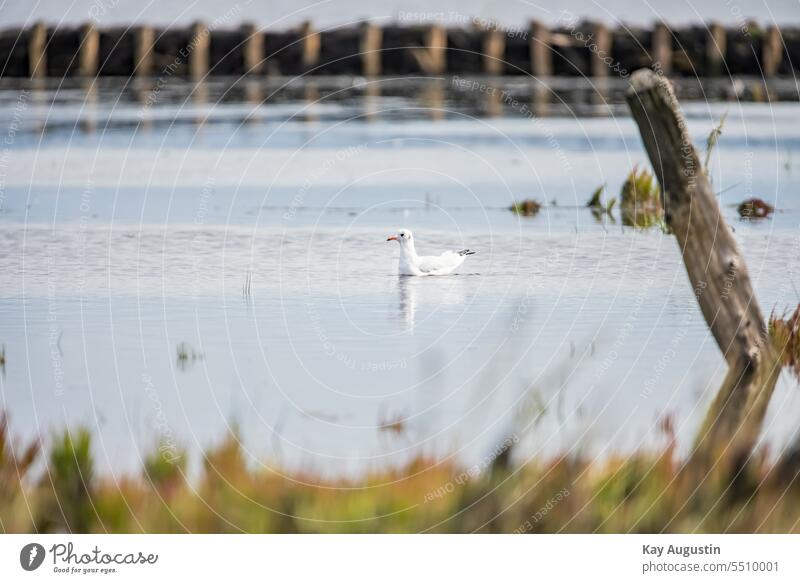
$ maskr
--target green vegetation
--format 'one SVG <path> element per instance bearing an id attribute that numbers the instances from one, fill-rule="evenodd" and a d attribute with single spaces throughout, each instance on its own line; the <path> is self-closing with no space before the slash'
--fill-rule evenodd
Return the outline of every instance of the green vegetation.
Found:
<path id="1" fill-rule="evenodd" d="M 604 205 L 602 198 L 606 185 L 604 184 L 595 189 L 586 206 L 591 210 L 594 217 L 599 220 L 605 215 L 612 219 L 613 219 L 612 211 L 617 202 L 616 198 L 612 198 Z"/>
<path id="2" fill-rule="evenodd" d="M 511 211 L 519 215 L 531 217 L 537 215 L 541 208 L 541 203 L 532 199 L 528 199 L 514 203 L 510 208 Z"/>
<path id="3" fill-rule="evenodd" d="M 657 181 L 651 172 L 645 168 L 641 169 L 634 167 L 623 184 L 620 195 L 621 201 L 621 216 L 623 224 L 627 226 L 644 227 L 663 225 L 663 214 L 661 202 L 661 192 Z"/>
<path id="4" fill-rule="evenodd" d="M 698 467 L 685 467 L 675 450 L 670 421 L 661 425 L 668 444 L 659 451 L 642 451 L 626 457 L 610 456 L 599 462 L 582 456 L 565 456 L 515 463 L 512 441 L 484 465 L 465 469 L 453 461 L 419 457 L 401 469 L 377 471 L 357 480 L 320 480 L 303 472 L 286 474 L 277 467 L 251 464 L 233 433 L 206 454 L 198 477 L 187 479 L 182 456 L 161 457 L 161 448 L 146 459 L 141 476 L 99 478 L 93 470 L 89 433 L 82 430 L 56 437 L 42 475 L 34 477 L 32 468 L 40 448 L 34 444 L 19 448 L 13 446 L 4 420 L 0 437 L 0 522 L 6 532 L 365 532 L 800 532 L 800 485 L 795 480 L 800 464 L 794 455 L 772 462 L 764 452 L 743 461 L 742 457 L 722 458 L 707 475 Z"/>

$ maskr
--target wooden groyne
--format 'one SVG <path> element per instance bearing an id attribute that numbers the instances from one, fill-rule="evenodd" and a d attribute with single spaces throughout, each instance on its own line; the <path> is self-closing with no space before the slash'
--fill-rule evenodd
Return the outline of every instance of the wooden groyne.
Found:
<path id="1" fill-rule="evenodd" d="M 672 76 L 708 77 L 733 75 L 767 77 L 796 75 L 800 61 L 800 28 L 761 27 L 754 22 L 730 29 L 717 24 L 672 29 L 661 23 L 649 28 L 607 28 L 601 24 L 585 22 L 549 27 L 535 21 L 522 28 L 505 29 L 491 23 L 463 28 L 448 28 L 435 24 L 377 26 L 367 22 L 354 26 L 317 31 L 311 22 L 287 31 L 262 30 L 249 23 L 236 28 L 224 28 L 199 22 L 187 27 L 162 29 L 147 26 L 99 28 L 91 23 L 72 28 L 54 27 L 39 23 L 28 28 L 0 30 L 0 76 L 22 78 L 115 76 L 119 77 L 173 75 L 194 78 L 230 75 L 414 75 L 469 74 L 557 76 L 625 77 L 640 67 L 656 68 Z"/>

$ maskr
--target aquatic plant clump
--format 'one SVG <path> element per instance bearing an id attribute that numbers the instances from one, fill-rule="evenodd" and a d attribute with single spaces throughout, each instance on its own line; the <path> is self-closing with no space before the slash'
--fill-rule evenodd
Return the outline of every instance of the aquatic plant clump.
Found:
<path id="1" fill-rule="evenodd" d="M 613 219 L 612 211 L 617 202 L 616 198 L 611 198 L 607 203 L 603 203 L 602 196 L 606 187 L 605 183 L 597 188 L 595 190 L 586 205 L 586 207 L 590 209 L 595 218 L 600 219 L 605 215 Z"/>
<path id="2" fill-rule="evenodd" d="M 623 184 L 620 195 L 621 201 L 620 205 L 622 221 L 625 226 L 648 227 L 663 224 L 663 212 L 661 198 L 661 191 L 657 181 L 653 174 L 645 168 L 634 167 L 631 171 Z"/>
<path id="3" fill-rule="evenodd" d="M 768 326 L 769 332 L 773 342 L 780 354 L 783 365 L 793 372 L 796 377 L 800 380 L 800 303 L 793 313 L 788 317 L 778 317 L 774 313 L 770 315 Z"/>
<path id="4" fill-rule="evenodd" d="M 542 205 L 537 201 L 533 199 L 527 199 L 522 201 L 516 202 L 510 207 L 510 210 L 518 215 L 530 217 L 538 214 Z"/>
<path id="5" fill-rule="evenodd" d="M 737 212 L 742 219 L 762 219 L 771 215 L 774 211 L 774 207 L 760 198 L 752 198 L 744 201 L 738 205 Z"/>

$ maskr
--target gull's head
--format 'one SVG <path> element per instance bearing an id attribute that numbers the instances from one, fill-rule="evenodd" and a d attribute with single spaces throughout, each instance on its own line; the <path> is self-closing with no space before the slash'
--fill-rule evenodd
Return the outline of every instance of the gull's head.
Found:
<path id="1" fill-rule="evenodd" d="M 397 241 L 403 246 L 411 243 L 412 239 L 412 234 L 410 230 L 405 229 L 401 229 L 397 234 L 389 236 L 386 241 Z"/>

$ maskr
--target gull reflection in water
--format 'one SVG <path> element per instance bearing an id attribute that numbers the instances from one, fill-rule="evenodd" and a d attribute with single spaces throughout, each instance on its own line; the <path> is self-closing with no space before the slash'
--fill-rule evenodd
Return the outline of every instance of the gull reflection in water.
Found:
<path id="1" fill-rule="evenodd" d="M 404 331 L 413 332 L 415 323 L 417 304 L 417 288 L 422 278 L 410 276 L 399 276 L 399 309 L 400 317 Z"/>
<path id="2" fill-rule="evenodd" d="M 399 296 L 399 315 L 404 331 L 413 332 L 417 323 L 417 313 L 420 302 L 430 307 L 432 313 L 440 310 L 445 307 L 464 305 L 465 301 L 464 278 L 457 275 L 452 276 L 428 277 L 399 276 L 398 284 Z"/>

